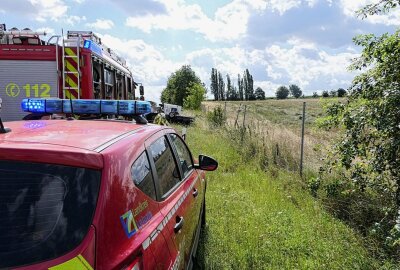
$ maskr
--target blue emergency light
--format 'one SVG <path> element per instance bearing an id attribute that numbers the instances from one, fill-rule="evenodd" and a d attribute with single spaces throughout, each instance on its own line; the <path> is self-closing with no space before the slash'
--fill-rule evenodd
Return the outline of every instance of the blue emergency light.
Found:
<path id="1" fill-rule="evenodd" d="M 151 112 L 151 105 L 149 101 L 126 100 L 107 100 L 85 99 L 76 99 L 72 100 L 66 99 L 44 99 L 35 98 L 31 99 L 23 99 L 21 105 L 22 110 L 26 112 L 37 113 L 46 113 L 50 114 L 57 113 L 90 114 L 117 115 L 143 115 Z"/>

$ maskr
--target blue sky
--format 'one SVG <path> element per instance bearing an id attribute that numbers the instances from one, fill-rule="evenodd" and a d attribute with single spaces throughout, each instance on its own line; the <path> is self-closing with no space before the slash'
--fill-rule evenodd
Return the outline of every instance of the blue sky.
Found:
<path id="1" fill-rule="evenodd" d="M 242 74 L 247 67 L 255 80 L 255 87 L 259 86 L 271 97 L 279 85 L 298 84 L 307 95 L 317 91 L 336 89 L 340 87 L 347 88 L 355 74 L 347 70 L 350 60 L 360 54 L 360 48 L 353 46 L 352 39 L 356 34 L 371 33 L 380 34 L 394 31 L 400 22 L 400 10 L 396 11 L 387 16 L 374 16 L 364 20 L 357 18 L 354 12 L 366 4 L 374 2 L 373 0 L 223 0 L 206 1 L 186 0 L 112 0 L 12 0 L 3 2 L 0 6 L 0 23 L 6 23 L 8 28 L 15 27 L 22 29 L 28 27 L 34 30 L 45 30 L 51 35 L 61 33 L 61 29 L 68 30 L 92 30 L 100 35 L 104 43 L 126 59 L 136 80 L 144 84 L 147 99 L 158 100 L 170 74 L 185 64 L 189 64 L 208 87 L 211 68 L 216 68 L 224 75 L 228 74 L 236 80 L 238 73 Z"/>

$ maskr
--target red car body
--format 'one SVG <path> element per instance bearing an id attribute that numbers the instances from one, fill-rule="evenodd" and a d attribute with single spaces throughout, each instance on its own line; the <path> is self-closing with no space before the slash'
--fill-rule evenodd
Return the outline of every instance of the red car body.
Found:
<path id="1" fill-rule="evenodd" d="M 67 206 L 68 194 L 79 190 L 68 186 L 69 180 L 59 180 L 60 184 L 43 184 L 45 190 L 38 193 L 42 199 L 51 188 L 63 190 L 63 194 L 57 202 L 58 208 L 48 214 L 56 217 L 48 222 L 60 222 L 55 225 L 48 225 L 50 229 L 36 237 L 26 236 L 18 238 L 3 232 L 0 239 L 18 239 L 24 247 L 23 253 L 15 243 L 15 254 L 8 256 L 9 250 L 0 250 L 0 268 L 37 269 L 177 269 L 190 268 L 196 248 L 204 208 L 206 184 L 203 170 L 192 163 L 187 170 L 187 164 L 180 159 L 179 149 L 184 143 L 172 128 L 153 125 L 141 125 L 124 122 L 96 120 L 85 121 L 77 120 L 39 120 L 29 121 L 5 122 L 11 132 L 0 134 L 0 164 L 7 164 L 1 169 L 7 173 L 8 164 L 22 164 L 22 171 L 25 166 L 46 166 L 63 166 L 88 170 L 102 176 L 97 180 L 81 180 L 88 181 L 99 182 L 95 200 L 92 218 L 85 214 L 87 199 L 76 197 L 80 207 Z M 54 249 L 62 248 L 57 254 L 51 256 L 47 242 L 53 237 L 44 235 L 64 230 L 69 232 L 68 226 L 81 218 L 90 221 L 77 237 L 77 243 L 64 250 L 63 243 L 58 243 Z M 146 155 L 149 164 L 144 167 L 139 163 L 138 166 L 149 170 L 144 181 L 153 181 L 154 189 L 153 198 L 140 189 L 133 176 L 144 174 L 136 169 L 135 162 L 145 160 Z M 178 182 L 165 194 L 159 193 L 163 184 L 158 161 L 164 166 L 174 166 L 173 174 Z M 29 203 L 31 209 L 36 209 L 34 221 L 40 222 L 39 214 L 46 213 L 40 201 L 30 202 L 28 195 L 23 195 Z M 15 192 L 15 196 L 11 199 L 7 197 L 9 193 L 0 191 L 0 196 L 6 196 L 7 204 L 13 206 L 27 189 L 38 189 L 30 186 Z M 152 149 L 163 141 L 172 154 L 164 158 L 164 154 L 159 155 Z M 34 249 L 40 249 L 42 244 L 48 253 L 30 257 L 35 251 L 30 252 L 29 243 L 34 243 Z M 26 221 L 18 221 L 30 231 L 36 231 L 41 225 L 31 226 L 32 218 L 27 218 Z M 67 215 L 72 217 L 64 226 L 61 218 Z M 41 181 L 51 175 L 43 172 Z M 5 178 L 5 183 L 13 183 L 11 179 Z M 56 183 L 61 176 L 53 176 Z M 12 257 L 14 262 L 3 262 Z M 10 215 L 11 208 L 4 209 Z M 19 171 L 10 174 L 19 176 Z M 23 203 L 19 202 L 17 206 L 22 208 Z M 23 244 L 21 239 L 28 239 Z"/>

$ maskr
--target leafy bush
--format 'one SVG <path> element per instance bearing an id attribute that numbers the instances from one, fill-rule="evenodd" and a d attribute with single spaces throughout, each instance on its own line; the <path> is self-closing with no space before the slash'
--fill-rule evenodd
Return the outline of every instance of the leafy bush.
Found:
<path id="1" fill-rule="evenodd" d="M 207 118 L 209 122 L 210 122 L 212 126 L 219 127 L 224 126 L 226 122 L 226 117 L 224 111 L 221 106 L 217 106 L 211 111 L 207 113 Z"/>
<path id="2" fill-rule="evenodd" d="M 205 90 L 203 86 L 199 83 L 193 83 L 186 90 L 188 94 L 184 99 L 184 103 L 183 104 L 184 108 L 195 110 L 199 110 L 201 107 L 201 102 L 204 100 L 206 91 Z"/>
<path id="3" fill-rule="evenodd" d="M 329 97 L 329 92 L 327 90 L 323 90 L 325 91 L 322 91 L 322 97 L 327 98 L 325 97 Z"/>
<path id="4" fill-rule="evenodd" d="M 351 69 L 365 71 L 354 78 L 347 102 L 333 104 L 328 108 L 325 123 L 328 128 L 342 128 L 341 138 L 333 146 L 326 172 L 338 171 L 352 193 L 359 194 L 371 201 L 372 207 L 380 206 L 376 211 L 367 213 L 376 221 L 372 224 L 362 219 L 360 226 L 376 231 L 375 227 L 379 226 L 380 230 L 379 236 L 382 244 L 388 252 L 395 255 L 397 260 L 400 260 L 400 106 L 399 75 L 398 63 L 400 59 L 400 30 L 392 35 L 386 34 L 377 37 L 372 34 L 359 36 L 354 39 L 355 44 L 363 47 L 363 51 L 360 57 L 354 60 Z M 359 196 L 351 199 L 356 201 L 359 209 L 366 204 L 358 200 Z M 389 1 L 379 1 L 384 3 Z"/>

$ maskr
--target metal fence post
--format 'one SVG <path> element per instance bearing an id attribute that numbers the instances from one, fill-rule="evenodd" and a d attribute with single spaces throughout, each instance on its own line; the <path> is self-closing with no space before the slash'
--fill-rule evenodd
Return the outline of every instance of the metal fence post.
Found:
<path id="1" fill-rule="evenodd" d="M 304 149 L 304 138 L 305 122 L 305 118 L 306 102 L 303 102 L 303 107 L 302 122 L 302 126 L 301 143 L 301 149 L 300 166 L 300 175 L 302 178 L 303 174 L 303 167 Z"/>

